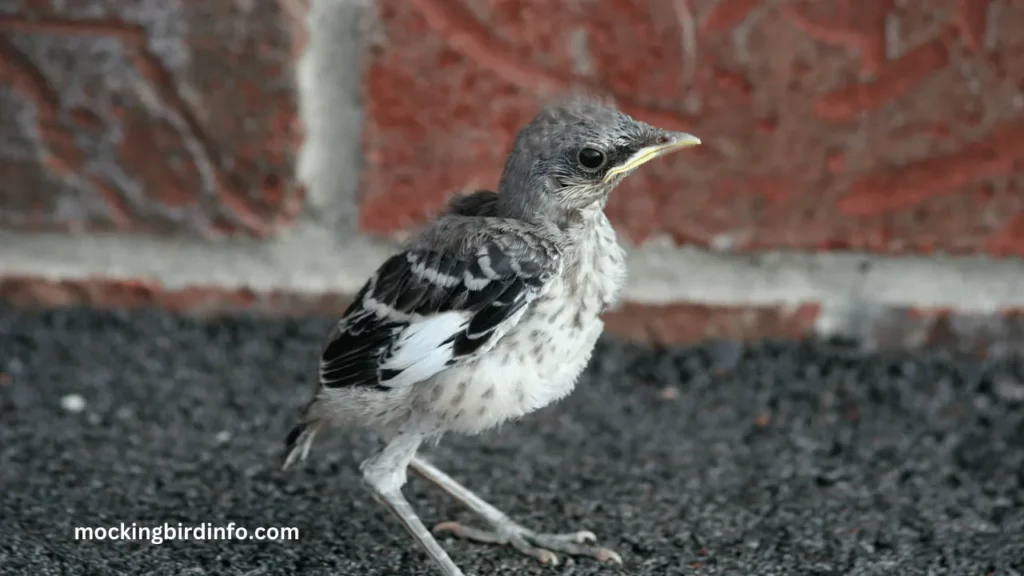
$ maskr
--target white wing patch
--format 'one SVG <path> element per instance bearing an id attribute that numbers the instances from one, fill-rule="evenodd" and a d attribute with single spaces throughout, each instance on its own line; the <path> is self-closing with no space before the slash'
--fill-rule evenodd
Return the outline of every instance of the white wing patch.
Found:
<path id="1" fill-rule="evenodd" d="M 526 306 L 546 290 L 560 266 L 557 246 L 526 230 L 502 232 L 495 230 L 474 239 L 478 244 L 473 252 L 444 249 L 411 248 L 394 255 L 382 264 L 362 289 L 357 303 L 353 303 L 333 332 L 321 355 L 320 380 L 324 388 L 337 388 L 355 386 L 386 390 L 409 387 L 428 379 L 453 366 L 486 353 L 522 318 Z"/>
<path id="2" fill-rule="evenodd" d="M 441 371 L 454 356 L 452 338 L 466 328 L 471 317 L 470 313 L 462 311 L 451 311 L 432 316 L 417 318 L 397 334 L 388 360 L 379 367 L 382 374 L 392 370 L 400 372 L 389 380 L 382 379 L 381 383 L 391 387 L 401 387 L 414 384 L 427 379 Z"/>

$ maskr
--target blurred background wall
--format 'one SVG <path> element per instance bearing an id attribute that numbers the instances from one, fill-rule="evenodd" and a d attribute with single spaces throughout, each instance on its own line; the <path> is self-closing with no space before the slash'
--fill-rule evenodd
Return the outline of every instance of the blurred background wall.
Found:
<path id="1" fill-rule="evenodd" d="M 1019 346 L 1024 334 L 1024 3 L 1010 0 L 309 0 L 0 0 L 0 300 L 17 305 L 157 306 L 195 312 L 250 310 L 265 313 L 337 312 L 397 241 L 459 189 L 495 186 L 511 137 L 548 97 L 576 88 L 611 98 L 637 119 L 698 134 L 707 145 L 651 164 L 631 177 L 613 197 L 609 211 L 630 247 L 631 280 L 623 307 L 608 316 L 614 333 L 642 340 L 680 341 L 726 337 L 843 335 L 907 345 L 953 339 L 965 346 Z"/>

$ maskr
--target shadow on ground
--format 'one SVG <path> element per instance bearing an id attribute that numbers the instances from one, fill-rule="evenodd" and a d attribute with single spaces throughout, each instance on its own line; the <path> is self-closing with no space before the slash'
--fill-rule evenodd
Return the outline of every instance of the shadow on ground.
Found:
<path id="1" fill-rule="evenodd" d="M 606 340 L 572 397 L 513 426 L 476 438 L 450 437 L 430 452 L 436 463 L 529 526 L 549 531 L 590 528 L 626 559 L 623 567 L 603 566 L 585 559 L 545 569 L 507 549 L 442 541 L 467 574 L 675 575 L 680 574 L 937 574 L 974 575 L 1024 573 L 1024 362 L 1011 360 L 969 361 L 932 353 L 863 353 L 844 345 L 813 343 L 716 344 L 657 352 Z M 307 394 L 328 319 L 284 321 L 237 318 L 207 323 L 152 312 L 112 313 L 79 310 L 35 313 L 0 310 L 0 564 L 3 574 L 435 575 L 433 566 L 361 488 L 356 465 L 375 446 L 369 436 L 335 436 L 317 441 L 308 464 L 285 474 L 277 470 L 280 442 Z M 299 527 L 299 542 L 213 541 L 75 542 L 73 527 L 118 525 L 122 523 Z M 427 523 L 472 517 L 414 476 L 406 494 Z M 84 407 L 61 403 L 68 394 L 82 396 Z"/>

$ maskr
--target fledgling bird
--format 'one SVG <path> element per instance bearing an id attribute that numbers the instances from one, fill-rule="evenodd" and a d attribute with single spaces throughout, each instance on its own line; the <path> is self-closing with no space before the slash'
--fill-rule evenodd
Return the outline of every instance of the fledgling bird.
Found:
<path id="1" fill-rule="evenodd" d="M 483 190 L 451 200 L 445 211 L 377 269 L 330 333 L 320 359 L 318 390 L 299 423 L 288 436 L 284 469 L 306 456 L 316 433 L 330 425 L 370 427 L 381 432 L 387 440 L 383 449 L 359 465 L 370 490 L 398 519 L 447 576 L 464 576 L 411 508 L 402 493 L 408 466 L 481 516 L 488 530 L 445 521 L 434 528 L 472 541 L 506 545 L 546 563 L 557 563 L 556 552 L 622 563 L 618 553 L 587 543 L 597 538 L 589 531 L 542 535 L 522 526 L 416 454 L 419 446 L 448 432 L 476 434 L 537 410 L 571 393 L 604 327 L 600 315 L 616 302 L 626 278 L 625 255 L 603 210 L 612 190 L 640 165 L 667 153 L 701 143 L 690 134 L 666 131 L 635 120 L 611 106 L 590 100 L 575 99 L 546 107 L 517 134 L 496 192 Z"/>

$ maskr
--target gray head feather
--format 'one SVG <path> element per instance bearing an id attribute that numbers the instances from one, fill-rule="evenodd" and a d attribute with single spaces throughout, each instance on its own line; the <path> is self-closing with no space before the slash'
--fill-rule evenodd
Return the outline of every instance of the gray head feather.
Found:
<path id="1" fill-rule="evenodd" d="M 578 99 L 545 108 L 518 132 L 499 184 L 500 202 L 504 212 L 526 219 L 545 218 L 567 225 L 577 218 L 581 210 L 597 203 L 602 206 L 613 189 L 642 162 L 634 162 L 641 150 L 686 138 L 699 143 L 690 135 L 665 131 L 634 119 L 610 106 L 591 100 Z"/>

